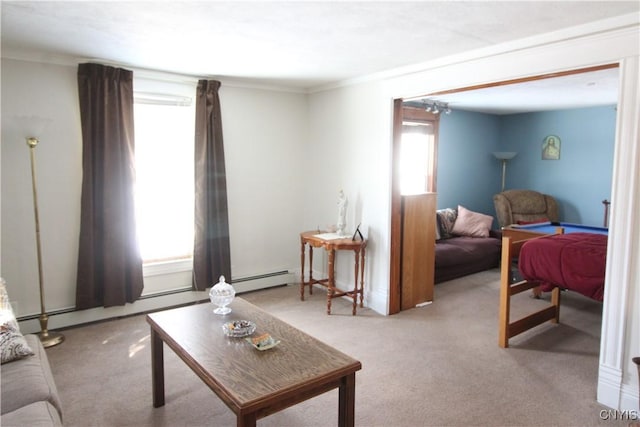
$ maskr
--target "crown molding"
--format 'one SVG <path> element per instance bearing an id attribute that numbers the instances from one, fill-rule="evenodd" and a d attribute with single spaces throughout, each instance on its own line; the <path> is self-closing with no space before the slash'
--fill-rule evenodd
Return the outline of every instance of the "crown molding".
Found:
<path id="1" fill-rule="evenodd" d="M 136 76 L 148 79 L 179 83 L 193 84 L 202 79 L 220 80 L 222 87 L 229 87 L 291 93 L 296 94 L 308 94 L 307 89 L 275 84 L 256 79 L 245 79 L 234 77 L 186 74 L 163 70 L 159 70 L 137 67 L 131 64 L 118 63 L 107 59 L 79 57 L 51 53 L 49 52 L 2 49 L 2 59 L 7 59 L 60 66 L 75 67 L 80 63 L 93 62 L 116 67 L 120 67 L 132 70 Z"/>

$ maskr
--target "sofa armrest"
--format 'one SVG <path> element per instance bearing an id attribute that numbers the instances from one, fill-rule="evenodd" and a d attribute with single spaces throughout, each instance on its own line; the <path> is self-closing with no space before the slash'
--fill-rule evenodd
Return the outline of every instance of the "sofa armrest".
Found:
<path id="1" fill-rule="evenodd" d="M 62 419 L 62 408 L 59 396 L 45 350 L 37 336 L 33 334 L 28 334 L 24 336 L 30 348 L 34 351 L 34 355 L 2 365 L 2 388 L 0 394 L 0 398 L 2 414 L 13 411 L 30 404 L 42 401 L 48 402 L 56 408 Z"/>

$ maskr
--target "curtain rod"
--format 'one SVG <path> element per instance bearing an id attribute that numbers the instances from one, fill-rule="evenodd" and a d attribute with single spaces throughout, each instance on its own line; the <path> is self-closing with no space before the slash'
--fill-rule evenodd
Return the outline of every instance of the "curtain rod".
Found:
<path id="1" fill-rule="evenodd" d="M 140 74 L 144 77 L 152 77 L 158 80 L 164 80 L 174 82 L 196 83 L 202 79 L 212 79 L 212 77 L 206 77 L 179 73 L 154 69 L 137 67 L 129 64 L 125 64 L 96 58 L 82 58 L 79 62 L 90 62 L 115 67 L 129 69 L 135 73 Z"/>
<path id="2" fill-rule="evenodd" d="M 78 62 L 93 62 L 115 67 L 124 68 L 128 69 L 134 72 L 134 79 L 136 74 L 142 77 L 158 80 L 177 83 L 182 83 L 197 84 L 199 80 L 216 80 L 221 82 L 223 87 L 228 87 L 249 88 L 272 91 L 305 94 L 308 92 L 304 89 L 261 82 L 259 79 L 251 79 L 243 80 L 238 78 L 228 77 L 224 78 L 219 76 L 200 76 L 176 73 L 165 71 L 146 68 L 142 68 L 120 63 L 94 58 L 82 58 Z"/>

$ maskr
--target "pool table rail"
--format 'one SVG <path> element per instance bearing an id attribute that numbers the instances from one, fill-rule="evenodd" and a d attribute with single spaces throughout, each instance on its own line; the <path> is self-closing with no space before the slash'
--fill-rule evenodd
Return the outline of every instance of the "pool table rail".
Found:
<path id="1" fill-rule="evenodd" d="M 608 234 L 608 230 L 603 227 L 597 227 L 571 223 L 558 223 L 545 222 L 541 223 L 523 225 L 515 224 L 502 227 L 503 236 L 511 237 L 513 241 L 524 240 L 534 237 L 538 237 L 546 235 L 561 234 L 573 232 L 588 232 L 602 234 Z"/>

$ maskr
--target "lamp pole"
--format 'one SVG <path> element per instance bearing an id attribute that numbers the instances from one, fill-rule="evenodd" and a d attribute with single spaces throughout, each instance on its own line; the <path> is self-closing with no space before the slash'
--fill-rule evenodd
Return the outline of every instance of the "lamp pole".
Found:
<path id="1" fill-rule="evenodd" d="M 504 192 L 505 188 L 506 174 L 506 169 L 507 159 L 502 159 L 502 175 L 501 188 L 501 192 Z"/>
<path id="2" fill-rule="evenodd" d="M 517 152 L 493 152 L 494 157 L 502 162 L 502 173 L 501 188 L 501 192 L 504 192 L 505 188 L 506 178 L 506 162 L 516 156 Z"/>
<path id="3" fill-rule="evenodd" d="M 38 335 L 40 340 L 45 348 L 57 345 L 64 341 L 64 337 L 62 334 L 48 331 L 47 327 L 48 323 L 48 316 L 45 309 L 43 275 L 40 234 L 39 213 L 37 199 L 37 192 L 35 166 L 35 148 L 39 142 L 37 138 L 29 136 L 26 140 L 30 151 L 30 158 L 33 196 L 36 238 L 37 256 L 39 283 L 40 299 L 41 313 L 39 318 L 41 330 Z"/>

